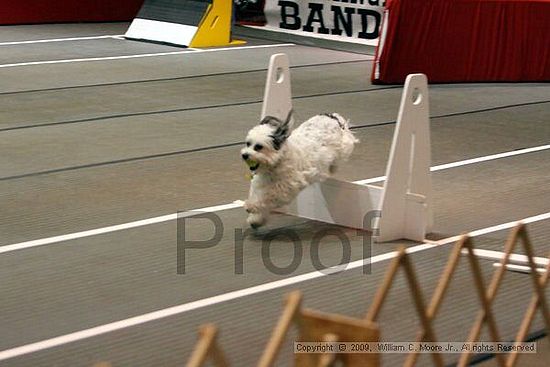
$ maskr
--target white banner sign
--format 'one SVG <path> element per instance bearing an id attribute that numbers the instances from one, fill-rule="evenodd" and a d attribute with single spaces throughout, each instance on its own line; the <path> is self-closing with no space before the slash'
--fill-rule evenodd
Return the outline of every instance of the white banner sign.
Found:
<path id="1" fill-rule="evenodd" d="M 327 39 L 373 45 L 377 45 L 382 15 L 384 10 L 385 0 L 266 0 L 265 11 L 267 22 L 265 29 Z"/>

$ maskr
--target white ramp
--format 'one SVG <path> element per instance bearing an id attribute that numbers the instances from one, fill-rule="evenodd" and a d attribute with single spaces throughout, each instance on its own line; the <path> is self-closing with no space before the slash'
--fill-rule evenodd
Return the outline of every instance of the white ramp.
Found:
<path id="1" fill-rule="evenodd" d="M 391 150 L 387 166 L 387 178 L 383 188 L 371 185 L 364 185 L 330 178 L 323 182 L 314 184 L 303 190 L 292 204 L 280 210 L 284 213 L 306 218 L 358 229 L 375 230 L 375 238 L 378 242 L 405 239 L 422 241 L 431 229 L 433 220 L 431 209 L 431 184 L 430 167 L 431 163 L 427 77 L 422 74 L 412 74 L 407 77 L 403 94 Z M 268 73 L 262 111 L 262 118 L 268 115 L 284 120 L 292 108 L 290 78 L 288 57 L 284 54 L 276 54 L 271 57 Z M 370 223 L 373 218 L 377 218 L 374 223 Z"/>
<path id="2" fill-rule="evenodd" d="M 245 43 L 244 41 L 232 40 L 231 32 L 233 9 L 233 0 L 144 0 L 142 7 L 125 34 L 125 38 L 145 41 L 166 43 L 188 47 L 209 47 L 216 46 L 237 45 Z"/>

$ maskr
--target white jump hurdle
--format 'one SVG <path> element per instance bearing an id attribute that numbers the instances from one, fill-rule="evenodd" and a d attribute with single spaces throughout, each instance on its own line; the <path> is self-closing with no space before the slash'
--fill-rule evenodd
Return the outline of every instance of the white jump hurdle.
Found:
<path id="1" fill-rule="evenodd" d="M 386 180 L 383 188 L 366 184 L 359 184 L 330 178 L 321 183 L 314 184 L 304 189 L 288 207 L 282 208 L 280 212 L 287 214 L 358 229 L 374 230 L 375 240 L 381 242 L 402 239 L 422 241 L 430 231 L 433 223 L 433 214 L 431 208 L 431 182 L 430 167 L 431 163 L 428 96 L 427 77 L 422 74 L 411 74 L 406 79 L 390 153 L 386 170 Z M 285 120 L 292 107 L 291 86 L 288 56 L 284 54 L 276 54 L 271 57 L 267 77 L 261 119 L 269 115 Z M 378 217 L 371 223 L 367 222 L 373 218 L 373 211 L 379 211 Z M 333 111 L 342 113 L 345 117 L 345 111 Z"/>

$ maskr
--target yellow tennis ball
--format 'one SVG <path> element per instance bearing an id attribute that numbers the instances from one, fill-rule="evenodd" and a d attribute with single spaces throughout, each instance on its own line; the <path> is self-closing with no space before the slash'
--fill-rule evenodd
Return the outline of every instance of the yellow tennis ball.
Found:
<path id="1" fill-rule="evenodd" d="M 252 167 L 257 165 L 257 162 L 253 160 L 249 159 L 248 160 L 247 158 L 246 163 L 249 166 L 247 167 Z"/>

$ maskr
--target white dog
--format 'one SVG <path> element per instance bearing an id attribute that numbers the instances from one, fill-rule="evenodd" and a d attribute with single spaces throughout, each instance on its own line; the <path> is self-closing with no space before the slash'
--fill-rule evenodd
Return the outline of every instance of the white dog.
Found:
<path id="1" fill-rule="evenodd" d="M 270 116 L 265 118 L 256 126 L 249 131 L 246 138 L 246 147 L 241 150 L 241 155 L 248 165 L 253 175 L 249 195 L 244 206 L 249 215 L 247 221 L 252 228 L 257 228 L 265 224 L 272 210 L 289 204 L 301 190 L 312 183 L 322 181 L 334 173 L 339 162 L 347 160 L 351 154 L 357 140 L 349 129 L 349 122 L 337 113 L 317 115 L 304 122 L 290 134 L 292 115 L 292 110 L 285 122 Z"/>

